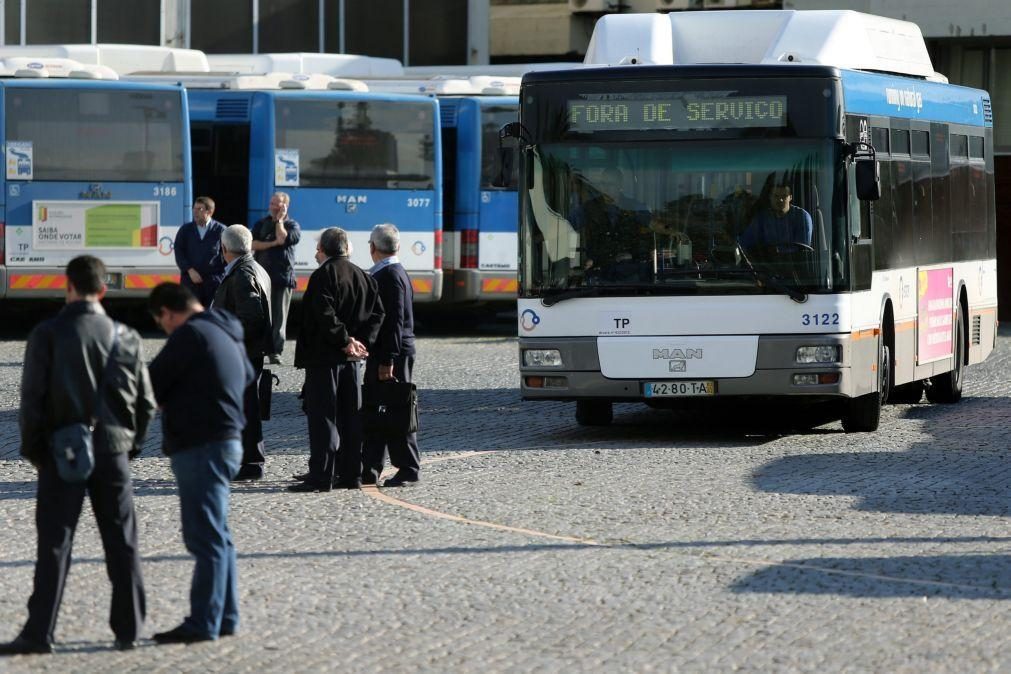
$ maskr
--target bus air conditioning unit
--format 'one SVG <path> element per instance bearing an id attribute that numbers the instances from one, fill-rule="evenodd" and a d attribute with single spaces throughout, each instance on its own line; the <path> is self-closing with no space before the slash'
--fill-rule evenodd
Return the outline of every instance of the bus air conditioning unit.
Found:
<path id="1" fill-rule="evenodd" d="M 656 7 L 657 11 L 668 11 L 692 9 L 701 9 L 703 5 L 703 0 L 656 0 Z"/>
<path id="2" fill-rule="evenodd" d="M 619 0 L 568 0 L 568 4 L 570 12 L 575 13 L 602 13 L 619 10 Z"/>
<path id="3" fill-rule="evenodd" d="M 751 6 L 751 0 L 704 0 L 703 7 L 706 9 L 716 9 L 739 8 L 743 8 Z"/>

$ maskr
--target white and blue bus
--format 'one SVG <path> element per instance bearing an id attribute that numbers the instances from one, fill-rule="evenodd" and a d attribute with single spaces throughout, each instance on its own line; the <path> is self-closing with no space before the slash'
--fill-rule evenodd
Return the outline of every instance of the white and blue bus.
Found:
<path id="1" fill-rule="evenodd" d="M 25 56 L 23 47 L 15 56 L 0 53 L 0 114 L 6 163 L 0 186 L 0 296 L 16 299 L 61 297 L 66 289 L 65 264 L 73 257 L 86 253 L 101 257 L 107 265 L 109 297 L 145 295 L 158 282 L 179 279 L 171 249 L 177 227 L 188 218 L 192 202 L 186 92 L 180 87 L 117 81 L 117 74 L 108 68 L 86 65 L 65 58 Z"/>
<path id="2" fill-rule="evenodd" d="M 574 400 L 579 424 L 610 424 L 613 402 L 641 402 L 658 407 L 679 405 L 686 399 L 787 397 L 838 404 L 845 431 L 875 431 L 884 401 L 958 402 L 966 366 L 984 360 L 995 346 L 997 309 L 992 118 L 987 92 L 951 85 L 933 71 L 916 25 L 852 12 L 736 11 L 605 17 L 598 23 L 586 61 L 617 67 L 527 74 L 521 90 L 521 123 L 504 130 L 524 142 L 521 180 L 519 340 L 522 396 L 532 400 Z"/>

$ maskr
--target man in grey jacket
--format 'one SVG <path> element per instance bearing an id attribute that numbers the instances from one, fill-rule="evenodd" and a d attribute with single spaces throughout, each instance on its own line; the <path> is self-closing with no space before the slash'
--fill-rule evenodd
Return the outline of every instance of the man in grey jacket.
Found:
<path id="1" fill-rule="evenodd" d="M 258 383 L 263 370 L 264 356 L 275 352 L 271 318 L 271 280 L 266 270 L 255 261 L 251 252 L 253 239 L 250 230 L 243 225 L 237 224 L 226 227 L 221 237 L 221 251 L 226 263 L 225 275 L 214 296 L 213 308 L 224 309 L 234 314 L 243 326 L 245 350 L 255 373 L 254 381 L 245 390 L 244 409 L 246 421 L 242 436 L 243 453 L 242 466 L 234 479 L 239 481 L 263 478 L 265 458 L 259 400 Z"/>
<path id="2" fill-rule="evenodd" d="M 103 281 L 106 271 L 101 259 L 81 255 L 67 264 L 66 305 L 57 316 L 38 325 L 29 336 L 22 375 L 20 415 L 21 453 L 39 470 L 36 513 L 38 542 L 33 591 L 28 603 L 28 620 L 15 641 L 0 645 L 0 654 L 52 653 L 57 616 L 70 563 L 73 538 L 85 496 L 89 496 L 103 544 L 107 570 L 113 586 L 110 622 L 119 650 L 133 649 L 145 617 L 145 600 L 137 541 L 137 531 L 128 458 L 137 456 L 156 407 L 137 332 L 111 321 L 99 303 L 106 291 Z M 51 451 L 52 430 L 66 425 L 94 420 L 94 470 L 85 484 L 68 484 L 59 476 Z M 111 353 L 115 330 L 117 342 L 115 352 Z M 96 381 L 102 381 L 102 390 L 96 390 Z"/>

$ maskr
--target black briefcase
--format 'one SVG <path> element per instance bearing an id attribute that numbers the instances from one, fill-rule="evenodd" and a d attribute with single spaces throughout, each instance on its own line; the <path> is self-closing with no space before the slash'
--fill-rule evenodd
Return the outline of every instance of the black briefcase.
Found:
<path id="1" fill-rule="evenodd" d="M 270 420 L 271 416 L 271 406 L 272 390 L 274 383 L 280 384 L 279 378 L 268 369 L 263 369 L 258 384 L 258 400 L 261 420 Z"/>
<path id="2" fill-rule="evenodd" d="M 362 388 L 362 421 L 364 434 L 373 437 L 395 437 L 404 436 L 418 431 L 418 400 L 416 384 L 407 382 L 394 381 L 367 383 Z"/>

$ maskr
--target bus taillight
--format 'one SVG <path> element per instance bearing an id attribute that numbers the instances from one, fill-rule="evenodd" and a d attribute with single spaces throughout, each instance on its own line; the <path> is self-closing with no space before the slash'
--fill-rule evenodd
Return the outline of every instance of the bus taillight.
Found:
<path id="1" fill-rule="evenodd" d="M 439 229 L 434 232 L 434 249 L 433 254 L 434 258 L 433 269 L 441 269 L 443 264 L 443 230 Z"/>
<path id="2" fill-rule="evenodd" d="M 461 251 L 460 252 L 460 268 L 477 268 L 478 264 L 478 239 L 479 231 L 473 230 L 464 230 L 460 232 Z"/>

